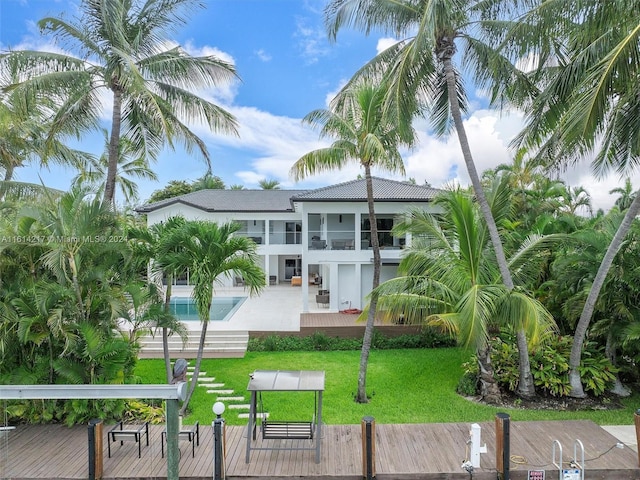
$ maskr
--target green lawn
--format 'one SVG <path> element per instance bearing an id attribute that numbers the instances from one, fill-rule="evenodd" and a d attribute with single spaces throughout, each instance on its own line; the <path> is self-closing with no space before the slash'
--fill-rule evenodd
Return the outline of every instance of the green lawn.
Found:
<path id="1" fill-rule="evenodd" d="M 225 383 L 225 389 L 233 389 L 236 395 L 244 395 L 248 404 L 248 375 L 255 370 L 325 370 L 326 378 L 323 406 L 323 421 L 328 424 L 359 424 L 363 416 L 373 416 L 378 423 L 478 422 L 494 420 L 496 412 L 506 412 L 515 420 L 590 419 L 599 424 L 633 424 L 633 414 L 640 402 L 639 394 L 625 400 L 625 409 L 592 411 L 541 411 L 497 408 L 477 404 L 456 394 L 455 388 L 462 371 L 462 363 L 468 360 L 469 354 L 458 348 L 437 349 L 377 350 L 371 352 L 368 373 L 367 389 L 371 397 L 369 404 L 356 404 L 353 400 L 356 389 L 360 351 L 304 352 L 250 352 L 242 359 L 204 359 L 202 369 L 209 376 L 215 377 L 215 383 Z M 273 393 L 263 395 L 263 405 L 273 420 L 311 420 L 314 407 L 313 395 L 307 392 Z M 190 414 L 184 423 L 200 422 L 206 425 L 213 420 L 212 405 L 216 398 L 205 392 L 205 388 L 199 387 L 191 400 Z M 144 383 L 164 383 L 162 360 L 140 360 L 136 372 Z M 227 409 L 224 416 L 229 425 L 245 425 L 247 419 L 238 419 L 236 411 Z"/>

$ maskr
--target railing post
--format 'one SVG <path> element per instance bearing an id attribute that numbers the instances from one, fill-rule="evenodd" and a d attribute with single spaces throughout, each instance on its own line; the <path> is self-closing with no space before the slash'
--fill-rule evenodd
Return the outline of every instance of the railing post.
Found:
<path id="1" fill-rule="evenodd" d="M 102 478 L 103 470 L 103 423 L 101 419 L 92 419 L 88 425 L 88 469 L 89 467 L 88 476 L 89 480 L 98 480 Z"/>
<path id="2" fill-rule="evenodd" d="M 634 414 L 634 420 L 636 436 L 636 445 L 640 445 L 640 409 L 637 409 L 635 413 Z M 640 448 L 638 451 L 638 464 L 640 468 Z"/>
<path id="3" fill-rule="evenodd" d="M 375 479 L 376 475 L 375 470 L 375 421 L 373 417 L 369 416 L 362 417 L 363 459 L 363 478 L 367 480 Z"/>

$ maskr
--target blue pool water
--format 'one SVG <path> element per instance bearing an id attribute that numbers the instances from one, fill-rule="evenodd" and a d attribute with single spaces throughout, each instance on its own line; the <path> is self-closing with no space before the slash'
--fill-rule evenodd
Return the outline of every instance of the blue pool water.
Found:
<path id="1" fill-rule="evenodd" d="M 210 321 L 228 321 L 247 297 L 214 297 L 210 312 Z M 170 309 L 177 319 L 184 321 L 199 321 L 200 319 L 193 299 L 189 297 L 172 297 L 170 301 Z"/>

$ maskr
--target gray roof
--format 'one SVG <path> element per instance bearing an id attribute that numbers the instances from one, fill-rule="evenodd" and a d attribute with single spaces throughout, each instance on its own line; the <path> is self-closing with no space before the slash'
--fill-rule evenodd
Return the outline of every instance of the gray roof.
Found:
<path id="1" fill-rule="evenodd" d="M 141 206 L 136 210 L 141 213 L 147 213 L 178 203 L 186 205 L 209 212 L 290 212 L 294 211 L 290 198 L 305 192 L 304 190 L 236 190 L 206 189 Z"/>
<path id="2" fill-rule="evenodd" d="M 293 202 L 341 202 L 345 201 L 356 202 L 367 202 L 365 179 L 360 179 L 312 190 L 230 190 L 214 189 L 202 190 L 141 206 L 136 210 L 141 213 L 148 213 L 178 203 L 209 212 L 294 212 Z M 418 185 L 405 182 L 373 177 L 374 201 L 397 202 L 425 202 L 432 201 L 436 195 L 443 191 L 430 187 Z"/>
<path id="3" fill-rule="evenodd" d="M 441 190 L 426 186 L 417 185 L 406 182 L 373 177 L 373 192 L 375 201 L 396 202 L 423 202 L 433 200 L 436 195 L 442 192 Z M 331 202 L 348 201 L 363 202 L 367 200 L 366 185 L 365 178 L 312 190 L 305 191 L 292 196 L 292 202 L 307 201 L 314 201 Z"/>

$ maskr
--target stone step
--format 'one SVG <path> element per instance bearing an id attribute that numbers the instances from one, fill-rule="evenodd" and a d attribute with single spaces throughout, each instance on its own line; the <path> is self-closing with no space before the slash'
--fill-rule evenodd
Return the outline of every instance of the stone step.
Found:
<path id="1" fill-rule="evenodd" d="M 235 391 L 231 390 L 207 390 L 206 393 L 209 394 L 231 394 Z"/>
<path id="2" fill-rule="evenodd" d="M 216 399 L 219 401 L 229 401 L 227 402 L 234 401 L 244 401 L 245 399 L 245 397 L 241 396 L 221 396 Z"/>
<path id="3" fill-rule="evenodd" d="M 220 388 L 225 386 L 225 384 L 223 383 L 200 383 L 199 381 L 199 386 L 209 388 Z"/>
<path id="4" fill-rule="evenodd" d="M 198 380 L 200 382 L 211 382 L 215 381 L 215 377 L 208 377 L 199 375 Z"/>
<path id="5" fill-rule="evenodd" d="M 250 404 L 229 404 L 228 403 L 227 408 L 232 409 L 248 409 L 250 408 Z"/>

